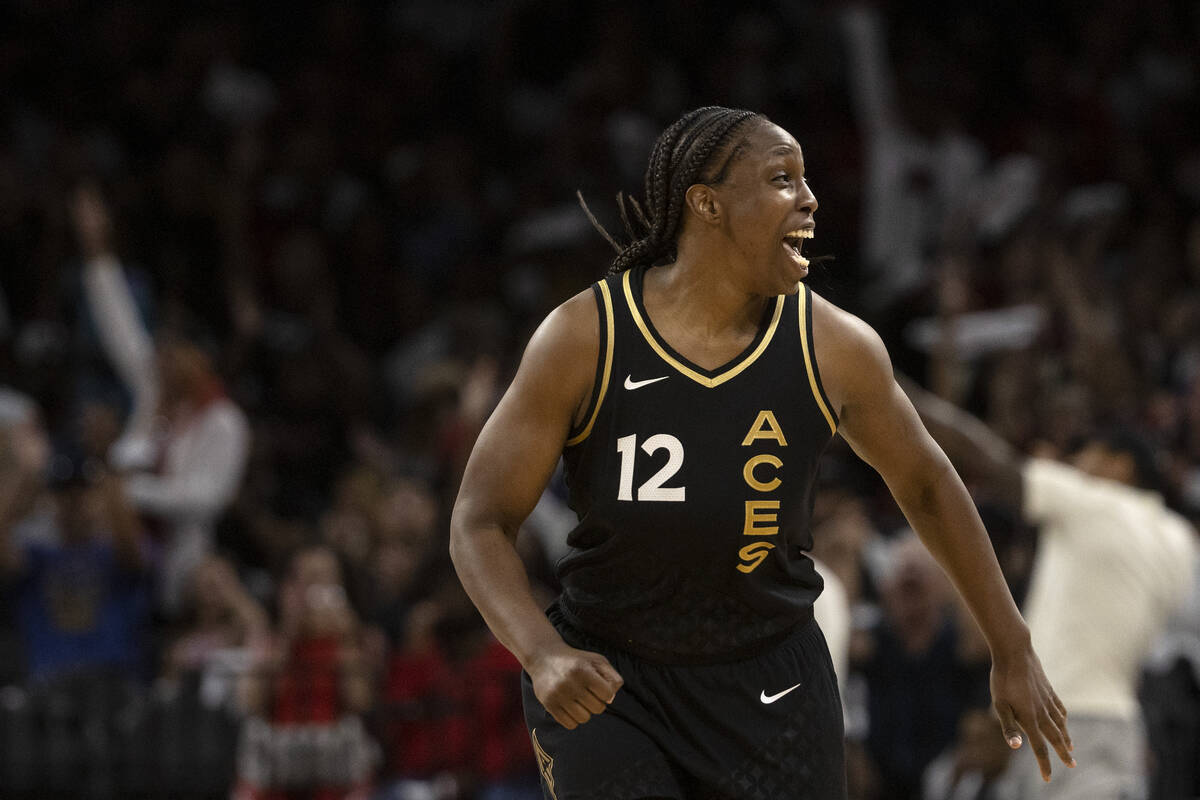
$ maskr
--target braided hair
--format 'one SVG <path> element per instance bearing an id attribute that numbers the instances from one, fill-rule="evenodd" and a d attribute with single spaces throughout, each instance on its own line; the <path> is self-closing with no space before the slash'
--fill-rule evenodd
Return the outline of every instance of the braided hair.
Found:
<path id="1" fill-rule="evenodd" d="M 768 121 L 764 115 L 749 111 L 710 106 L 688 111 L 665 130 L 654 143 L 645 175 L 644 205 L 631 196 L 617 194 L 617 204 L 624 227 L 631 241 L 623 246 L 597 221 L 578 191 L 577 197 L 592 224 L 618 253 L 609 267 L 609 274 L 618 274 L 633 267 L 673 261 L 676 256 L 676 245 L 688 187 L 697 183 L 716 185 L 724 180 L 732 163 L 744 153 L 747 144 L 744 140 L 731 148 L 725 148 L 733 134 L 749 120 Z M 722 153 L 721 165 L 707 177 L 703 177 Z"/>

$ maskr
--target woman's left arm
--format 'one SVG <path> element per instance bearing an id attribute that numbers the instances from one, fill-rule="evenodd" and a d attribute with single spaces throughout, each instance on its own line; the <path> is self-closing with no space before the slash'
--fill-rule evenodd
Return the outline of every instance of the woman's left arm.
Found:
<path id="1" fill-rule="evenodd" d="M 1066 765 L 1074 767 L 1065 709 L 1050 684 L 1033 649 L 1029 632 L 1007 587 L 988 536 L 969 493 L 942 450 L 927 432 L 907 397 L 895 381 L 890 361 L 882 340 L 866 323 L 814 296 L 814 349 L 825 388 L 839 416 L 839 432 L 859 456 L 879 472 L 910 524 L 950 578 L 983 632 L 992 656 L 991 690 L 994 704 L 1010 747 L 1020 747 L 1022 728 L 1038 760 L 1043 778 L 1049 780 L 1051 769 L 1048 745 L 1053 747 Z"/>

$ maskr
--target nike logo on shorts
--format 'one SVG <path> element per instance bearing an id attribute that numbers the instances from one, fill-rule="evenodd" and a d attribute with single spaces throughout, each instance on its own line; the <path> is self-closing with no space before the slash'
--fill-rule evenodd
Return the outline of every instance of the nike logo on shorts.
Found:
<path id="1" fill-rule="evenodd" d="M 624 384 L 625 389 L 630 390 L 634 390 L 650 384 L 652 384 L 666 379 L 670 376 L 665 376 L 637 381 L 633 381 L 631 375 L 627 375 Z"/>
<path id="2" fill-rule="evenodd" d="M 760 693 L 760 701 L 764 704 L 772 704 L 783 697 L 801 686 L 801 682 L 774 695 L 767 695 L 765 690 Z"/>

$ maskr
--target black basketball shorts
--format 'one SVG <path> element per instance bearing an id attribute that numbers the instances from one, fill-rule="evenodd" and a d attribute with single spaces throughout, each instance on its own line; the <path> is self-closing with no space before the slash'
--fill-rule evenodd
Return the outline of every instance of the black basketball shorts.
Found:
<path id="1" fill-rule="evenodd" d="M 609 709 L 570 731 L 558 724 L 536 699 L 528 674 L 521 674 L 525 715 L 541 774 L 545 800 L 637 800 L 641 798 L 675 798 L 679 800 L 843 800 L 846 796 L 842 711 L 827 645 L 815 620 L 804 624 L 763 654 L 734 662 L 700 665 L 667 665 L 650 663 L 609 646 L 573 628 L 552 609 L 551 620 L 571 647 L 603 653 L 625 680 Z"/>

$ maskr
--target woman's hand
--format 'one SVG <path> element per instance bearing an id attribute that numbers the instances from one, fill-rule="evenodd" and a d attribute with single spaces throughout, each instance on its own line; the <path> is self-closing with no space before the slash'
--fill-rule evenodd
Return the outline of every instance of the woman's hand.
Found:
<path id="1" fill-rule="evenodd" d="M 990 682 L 994 707 L 999 717 L 1005 739 L 1012 749 L 1017 749 L 1023 744 L 1022 730 L 1027 738 L 1038 762 L 1043 780 L 1050 781 L 1051 763 L 1048 745 L 1055 749 L 1063 763 L 1070 767 L 1077 765 L 1071 754 L 1073 747 L 1066 723 L 1067 711 L 1046 677 L 1039 660 L 1031 645 L 1026 644 L 1012 653 L 994 654 Z"/>
<path id="2" fill-rule="evenodd" d="M 598 653 L 575 649 L 563 643 L 561 647 L 543 655 L 530 665 L 528 670 L 536 697 L 559 724 L 570 730 L 586 722 L 593 716 L 604 712 L 624 681 L 607 659 Z"/>

